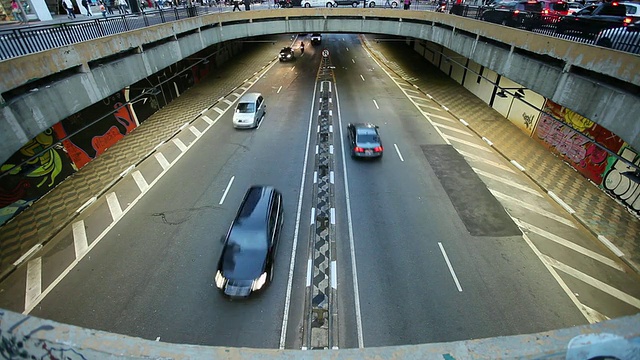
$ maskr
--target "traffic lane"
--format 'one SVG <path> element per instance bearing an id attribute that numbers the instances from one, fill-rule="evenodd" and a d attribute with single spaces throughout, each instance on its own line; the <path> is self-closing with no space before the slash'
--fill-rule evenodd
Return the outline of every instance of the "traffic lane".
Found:
<path id="1" fill-rule="evenodd" d="M 139 324 L 139 319 L 153 319 L 151 329 L 172 329 L 169 334 L 177 334 L 177 342 L 205 341 L 204 343 L 237 346 L 277 347 L 275 339 L 261 342 L 265 335 L 280 332 L 259 330 L 262 336 L 249 334 L 250 343 L 242 344 L 240 332 L 229 331 L 229 323 L 244 324 L 233 316 L 226 316 L 221 324 L 231 339 L 226 339 L 213 331 L 215 323 L 203 323 L 201 338 L 180 339 L 179 334 L 193 332 L 194 323 L 182 320 L 179 303 L 206 312 L 194 314 L 193 319 L 217 319 L 211 311 L 223 300 L 217 299 L 213 305 L 207 293 L 186 294 L 180 291 L 185 283 L 187 289 L 211 288 L 217 252 L 220 246 L 216 238 L 225 233 L 244 191 L 230 191 L 226 204 L 232 204 L 229 209 L 219 209 L 214 205 L 220 198 L 229 178 L 226 174 L 234 173 L 245 179 L 260 178 L 260 182 L 271 183 L 285 192 L 285 213 L 295 213 L 295 203 L 286 194 L 286 189 L 299 187 L 299 171 L 277 165 L 301 163 L 304 143 L 299 137 L 286 136 L 279 138 L 279 134 L 288 134 L 283 129 L 298 133 L 295 121 L 285 127 L 286 117 L 280 117 L 279 127 L 270 132 L 263 125 L 258 131 L 244 132 L 231 129 L 229 115 L 226 127 L 206 134 L 215 134 L 212 140 L 203 139 L 158 185 L 111 234 L 128 234 L 128 239 L 142 239 L 128 245 L 132 247 L 126 250 L 105 248 L 104 254 L 115 254 L 109 261 L 105 259 L 106 255 L 97 252 L 92 255 L 93 261 L 86 270 L 98 268 L 100 274 L 115 274 L 90 287 L 85 294 L 78 294 L 71 308 L 76 309 L 72 314 L 59 307 L 49 313 L 62 315 L 55 320 L 155 339 L 155 331 L 145 331 L 146 326 Z M 88 282 L 79 277 L 76 281 L 67 278 L 42 305 L 43 310 L 55 306 L 53 299 L 60 299 L 58 303 L 68 304 L 74 300 L 63 298 L 75 285 Z M 84 304 L 91 308 L 110 308 L 105 311 L 109 316 L 102 321 L 94 322 L 80 310 Z M 274 303 L 268 296 L 284 292 L 273 285 L 265 294 L 270 314 L 278 314 L 273 309 L 282 309 L 282 299 Z M 286 217 L 283 239 L 291 239 L 292 222 Z M 245 310 L 243 319 L 258 319 L 266 307 L 254 307 L 260 314 L 250 314 Z M 149 215 L 168 212 L 173 215 L 168 224 L 161 223 L 161 217 Z M 91 299 L 89 294 L 102 294 L 105 299 L 112 299 L 111 303 L 101 304 L 99 299 Z M 173 263 L 169 258 L 176 253 L 186 255 L 187 259 Z M 202 254 L 192 260 L 193 266 L 186 266 L 189 254 Z M 205 215 L 194 216 L 192 209 L 204 209 Z M 275 280 L 287 271 L 277 266 Z M 160 270 L 145 262 L 145 258 L 159 265 Z M 109 321 L 113 314 L 122 314 L 116 321 Z M 292 244 L 281 243 L 280 253 Z M 168 286 L 159 281 L 166 278 L 172 281 Z M 134 294 L 137 288 L 148 289 L 141 294 Z M 37 315 L 53 318 L 44 311 Z M 188 184 L 184 184 L 184 174 L 188 174 Z M 179 214 L 191 212 L 189 219 Z M 243 176 L 242 169 L 253 169 Z M 211 158 L 210 152 L 223 156 Z M 184 331 L 176 328 L 176 324 L 183 325 Z M 75 273 L 85 273 L 79 266 Z M 156 313 L 163 313 L 162 317 L 152 317 Z M 265 137 L 254 136 L 263 131 Z M 236 315 L 226 311 L 218 314 Z M 268 324 L 278 323 L 269 318 Z M 140 275 L 131 279 L 131 273 Z M 207 165 L 218 162 L 217 167 Z M 110 242 L 106 238 L 102 247 Z M 65 288 L 64 283 L 73 284 Z"/>

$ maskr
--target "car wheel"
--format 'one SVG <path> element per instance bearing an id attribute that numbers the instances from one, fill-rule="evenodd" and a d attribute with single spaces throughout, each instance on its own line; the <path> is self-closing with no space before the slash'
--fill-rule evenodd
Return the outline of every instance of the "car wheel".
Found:
<path id="1" fill-rule="evenodd" d="M 327 2 L 326 5 L 327 8 L 333 7 L 333 4 L 331 2 Z"/>
<path id="2" fill-rule="evenodd" d="M 374 3 L 373 1 L 369 3 L 369 7 L 372 8 L 374 8 L 376 6 L 375 1 Z"/>
<path id="3" fill-rule="evenodd" d="M 392 2 L 391 5 L 392 8 L 396 8 L 398 7 L 398 3 L 396 2 Z"/>
<path id="4" fill-rule="evenodd" d="M 310 3 L 305 3 L 304 6 L 306 8 L 310 8 L 311 7 Z"/>
<path id="5" fill-rule="evenodd" d="M 606 38 L 601 38 L 597 41 L 596 45 L 599 46 L 608 48 L 612 48 L 612 43 L 610 39 Z"/>
<path id="6" fill-rule="evenodd" d="M 352 8 L 353 6 L 354 8 L 358 6 L 358 2 L 353 2 L 352 4 Z"/>

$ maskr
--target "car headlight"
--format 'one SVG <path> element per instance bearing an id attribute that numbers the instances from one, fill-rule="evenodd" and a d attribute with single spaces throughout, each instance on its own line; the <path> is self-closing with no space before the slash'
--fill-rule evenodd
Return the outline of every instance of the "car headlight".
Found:
<path id="1" fill-rule="evenodd" d="M 254 291 L 261 289 L 264 284 L 266 283 L 267 273 L 265 272 L 257 279 L 253 281 L 251 286 L 251 290 Z"/>
<path id="2" fill-rule="evenodd" d="M 287 57 L 290 58 L 291 56 L 291 54 L 287 54 Z"/>
<path id="3" fill-rule="evenodd" d="M 224 287 L 226 280 L 220 271 L 217 271 L 215 278 L 216 286 L 220 289 L 222 289 Z"/>

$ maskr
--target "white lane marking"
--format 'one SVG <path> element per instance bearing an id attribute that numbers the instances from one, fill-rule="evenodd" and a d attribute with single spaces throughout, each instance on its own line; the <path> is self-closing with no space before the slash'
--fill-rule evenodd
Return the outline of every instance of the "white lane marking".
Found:
<path id="1" fill-rule="evenodd" d="M 329 125 L 329 132 L 332 133 L 333 133 L 333 125 Z"/>
<path id="2" fill-rule="evenodd" d="M 352 63 L 356 64 L 355 63 L 355 61 L 352 57 L 351 61 L 352 59 Z"/>
<path id="3" fill-rule="evenodd" d="M 149 186 L 148 184 L 139 170 L 136 170 L 131 174 L 136 183 L 138 187 L 143 193 L 147 190 Z"/>
<path id="4" fill-rule="evenodd" d="M 155 340 L 156 342 L 160 341 L 160 337 L 158 336 Z"/>
<path id="5" fill-rule="evenodd" d="M 315 214 L 316 210 L 315 207 L 311 209 L 310 220 L 310 225 L 313 225 L 315 222 L 315 218 L 316 218 Z"/>
<path id="6" fill-rule="evenodd" d="M 187 146 L 179 139 L 178 138 L 174 138 L 173 140 L 172 138 L 172 142 L 183 152 L 187 150 Z"/>
<path id="7" fill-rule="evenodd" d="M 154 156 L 163 169 L 167 169 L 171 166 L 167 159 L 166 158 L 162 153 L 155 153 Z"/>
<path id="8" fill-rule="evenodd" d="M 211 125 L 215 122 L 212 119 L 205 115 L 201 116 L 201 118 L 210 125 Z M 216 107 L 213 109 L 217 111 L 219 110 L 223 112 L 220 113 L 221 116 L 224 112 L 224 111 L 221 110 Z"/>
<path id="9" fill-rule="evenodd" d="M 363 82 L 364 80 L 365 82 L 365 77 L 364 79 L 363 75 L 360 75 L 360 76 Z"/>
<path id="10" fill-rule="evenodd" d="M 433 117 L 450 122 L 455 123 L 455 120 L 452 118 L 448 116 L 443 116 L 436 114 L 432 114 L 431 112 L 430 116 Z"/>
<path id="11" fill-rule="evenodd" d="M 481 139 L 490 146 L 493 146 L 493 143 L 487 138 L 483 136 Z"/>
<path id="12" fill-rule="evenodd" d="M 225 111 L 217 107 L 213 107 L 213 111 L 214 110 L 220 114 L 220 115 L 224 114 Z M 204 119 L 204 116 L 203 117 Z"/>
<path id="13" fill-rule="evenodd" d="M 334 171 L 330 171 L 330 183 L 333 184 L 334 184 Z"/>
<path id="14" fill-rule="evenodd" d="M 452 131 L 469 136 L 475 136 L 472 134 L 468 131 L 464 129 L 460 129 L 442 124 L 435 122 L 437 123 L 434 123 L 437 127 L 446 129 Z"/>
<path id="15" fill-rule="evenodd" d="M 36 305 L 46 297 L 79 263 L 91 250 L 94 247 L 109 233 L 113 227 L 117 225 L 118 221 L 114 221 L 100 234 L 96 238 L 89 246 L 88 251 L 80 258 L 75 259 L 71 263 L 37 298 L 33 300 L 31 304 L 24 309 L 23 314 L 26 315 L 30 313 Z M 120 219 L 134 207 L 142 198 L 144 194 L 141 193 L 130 203 L 128 207 L 123 210 L 123 215 Z M 151 182 L 150 187 L 151 187 L 159 181 L 170 169 L 165 169 Z M 172 164 L 172 166 L 178 162 L 185 154 L 185 152 L 180 152 Z M 207 129 L 208 130 L 217 123 L 221 116 L 218 116 Z M 269 69 L 277 63 L 273 62 L 269 67 Z M 197 140 L 190 144 L 190 147 L 196 143 Z"/>
<path id="16" fill-rule="evenodd" d="M 122 214 L 122 209 L 116 194 L 115 192 L 111 192 L 107 194 L 106 195 L 106 199 L 108 207 L 112 216 L 112 220 L 114 220 L 114 221 L 119 218 Z"/>
<path id="17" fill-rule="evenodd" d="M 88 241 L 87 239 L 85 225 L 83 220 L 79 220 L 72 224 L 72 229 L 74 241 L 75 256 L 78 258 L 82 256 L 86 252 L 88 248 Z"/>
<path id="18" fill-rule="evenodd" d="M 282 88 L 282 86 L 280 86 L 277 91 L 276 93 L 279 94 Z"/>
<path id="19" fill-rule="evenodd" d="M 331 268 L 330 273 L 331 279 L 331 286 L 332 288 L 337 290 L 337 268 L 336 261 L 331 261 Z"/>
<path id="20" fill-rule="evenodd" d="M 196 137 L 199 137 L 203 134 L 194 126 L 190 126 L 189 129 Z"/>
<path id="21" fill-rule="evenodd" d="M 333 154 L 334 150 L 333 145 L 331 145 L 330 144 L 329 149 L 330 154 Z"/>
<path id="22" fill-rule="evenodd" d="M 223 102 L 227 103 L 230 107 L 233 103 L 233 102 L 225 98 L 224 100 L 223 98 Z"/>
<path id="23" fill-rule="evenodd" d="M 229 181 L 227 186 L 219 202 L 219 205 L 222 205 L 224 201 L 233 182 L 234 182 L 235 176 L 232 176 Z"/>
<path id="24" fill-rule="evenodd" d="M 583 304 L 582 305 L 588 314 L 593 318 L 598 319 L 598 322 L 609 320 L 609 317 L 608 317 L 593 309 Z"/>
<path id="25" fill-rule="evenodd" d="M 496 162 L 490 160 L 462 150 L 457 149 L 458 153 L 459 153 L 465 157 L 472 159 L 476 161 L 490 165 L 494 167 L 499 168 L 506 171 L 512 173 L 516 174 L 515 173 L 513 169 L 507 166 L 500 163 Z"/>
<path id="26" fill-rule="evenodd" d="M 413 89 L 403 89 L 403 90 L 405 93 L 405 95 L 412 98 L 416 96 L 414 96 L 407 93 L 409 93 L 420 94 L 421 96 L 421 92 Z"/>
<path id="27" fill-rule="evenodd" d="M 332 207 L 330 210 L 330 221 L 331 225 L 335 225 L 335 208 Z"/>
<path id="28" fill-rule="evenodd" d="M 512 181 L 506 178 L 501 177 L 484 171 L 473 167 L 471 168 L 478 174 L 484 177 L 489 178 L 520 190 L 539 197 L 544 197 L 540 192 L 525 185 L 520 184 Z"/>
<path id="29" fill-rule="evenodd" d="M 240 98 L 244 92 L 243 93 L 239 93 L 233 92 L 235 93 L 230 94 L 237 97 L 235 98 Z M 245 79 L 244 82 L 248 81 L 248 79 Z"/>
<path id="30" fill-rule="evenodd" d="M 562 279 L 555 270 L 548 262 L 544 261 L 544 256 L 537 248 L 529 238 L 526 234 L 522 234 L 523 238 L 530 247 L 538 257 L 557 282 L 561 287 L 570 299 L 583 315 L 587 321 L 592 324 L 598 322 L 599 319 L 593 317 L 578 300 L 574 293 L 573 293 Z"/>
<path id="31" fill-rule="evenodd" d="M 459 292 L 463 291 L 453 268 L 448 257 L 444 248 L 441 242 L 438 242 L 438 245 L 444 258 L 446 263 L 453 278 L 457 288 Z"/>
<path id="32" fill-rule="evenodd" d="M 42 271 L 42 258 L 38 257 L 29 261 L 27 264 L 26 285 L 25 302 L 25 309 L 35 305 L 38 298 L 41 294 L 42 280 L 41 281 Z"/>
<path id="33" fill-rule="evenodd" d="M 568 240 L 560 237 L 545 230 L 525 222 L 517 219 L 516 224 L 523 229 L 539 235 L 558 244 L 568 248 L 602 263 L 620 271 L 624 271 L 624 268 L 619 264 L 613 260 L 605 256 L 583 247 Z"/>
<path id="34" fill-rule="evenodd" d="M 316 184 L 317 182 L 317 171 L 314 171 L 313 179 L 313 183 Z"/>
<path id="35" fill-rule="evenodd" d="M 97 196 L 93 196 L 82 205 L 76 211 L 76 213 L 80 213 L 82 212 L 97 200 Z"/>
<path id="36" fill-rule="evenodd" d="M 442 108 L 446 111 L 448 112 L 449 110 L 446 106 L 442 105 Z"/>
<path id="37" fill-rule="evenodd" d="M 403 156 L 402 156 L 400 151 L 397 145 L 394 142 L 394 146 L 397 153 L 401 161 L 404 162 Z"/>
<path id="38" fill-rule="evenodd" d="M 624 253 L 620 250 L 613 244 L 604 236 L 602 235 L 598 235 L 598 240 L 599 240 L 612 251 L 615 255 L 619 257 L 623 257 Z"/>
<path id="39" fill-rule="evenodd" d="M 545 261 L 555 268 L 567 274 L 588 284 L 593 287 L 610 295 L 630 305 L 640 309 L 640 300 L 609 285 L 584 273 L 579 271 L 574 268 L 548 256 L 542 255 Z"/>
<path id="40" fill-rule="evenodd" d="M 27 259 L 34 253 L 39 250 L 43 248 L 43 244 L 36 244 L 25 253 L 12 264 L 17 267 L 18 266 Z"/>
<path id="41" fill-rule="evenodd" d="M 310 257 L 310 259 L 308 259 L 307 271 L 306 284 L 307 287 L 311 286 L 312 274 L 313 265 L 313 261 Z"/>
<path id="42" fill-rule="evenodd" d="M 536 206 L 534 206 L 524 201 L 512 197 L 494 190 L 490 189 L 488 190 L 497 198 L 509 202 L 533 212 L 561 223 L 573 228 L 577 228 L 571 220 L 570 220 L 555 214 Z"/>
<path id="43" fill-rule="evenodd" d="M 293 277 L 295 266 L 295 262 L 297 246 L 299 234 L 299 229 L 302 211 L 302 205 L 305 186 L 307 168 L 309 155 L 311 134 L 314 117 L 312 113 L 313 111 L 314 102 L 311 100 L 311 105 L 305 149 L 305 153 L 302 170 L 302 176 L 299 191 L 297 210 L 294 232 L 293 244 L 288 277 L 282 326 L 279 345 L 279 349 L 284 349 L 286 337 L 286 330 L 289 316 Z M 311 98 L 315 100 L 316 94 L 316 87 L 314 87 L 314 91 Z"/>
<path id="44" fill-rule="evenodd" d="M 510 163 L 516 167 L 516 168 L 522 172 L 526 172 L 526 169 L 522 166 L 515 160 L 511 160 Z"/>
<path id="45" fill-rule="evenodd" d="M 468 124 L 464 119 L 460 118 L 459 120 L 464 126 L 468 127 L 469 126 L 469 122 Z"/>
<path id="46" fill-rule="evenodd" d="M 376 108 L 376 109 L 380 109 L 375 99 L 374 98 L 373 102 Z"/>
<path id="47" fill-rule="evenodd" d="M 443 134 L 446 139 L 448 140 L 452 140 L 459 143 L 478 149 L 489 153 L 493 153 L 491 149 L 485 146 L 464 140 L 460 139 L 456 137 L 444 134 Z"/>
<path id="48" fill-rule="evenodd" d="M 319 145 L 316 145 L 315 148 L 315 154 L 317 155 L 319 152 Z"/>
<path id="49" fill-rule="evenodd" d="M 572 208 L 561 199 L 554 193 L 552 191 L 548 191 L 547 194 L 562 207 L 568 212 L 571 214 L 573 214 L 576 212 Z"/>
<path id="50" fill-rule="evenodd" d="M 349 237 L 350 254 L 351 262 L 353 287 L 354 291 L 354 300 L 358 345 L 359 349 L 364 347 L 364 343 L 362 325 L 362 318 L 360 304 L 358 279 L 356 261 L 354 236 L 353 232 L 352 219 L 350 200 L 350 195 L 348 181 L 348 177 L 346 165 L 345 148 L 346 147 L 342 146 L 341 157 L 342 157 L 343 177 L 343 181 L 345 189 L 347 217 L 347 221 Z M 335 88 L 336 92 L 336 103 L 338 111 L 338 116 L 340 139 L 344 139 L 342 121 L 341 121 L 338 91 L 336 84 Z"/>
<path id="51" fill-rule="evenodd" d="M 349 48 L 347 46 L 346 51 L 349 51 Z"/>

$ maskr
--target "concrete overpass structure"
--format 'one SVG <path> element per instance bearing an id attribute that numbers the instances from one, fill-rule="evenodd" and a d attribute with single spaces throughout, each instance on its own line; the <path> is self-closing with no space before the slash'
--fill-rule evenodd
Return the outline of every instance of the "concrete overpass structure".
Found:
<path id="1" fill-rule="evenodd" d="M 373 8 L 315 8 L 260 11 L 216 13 L 162 24 L 0 62 L 3 79 L 0 90 L 2 104 L 0 160 L 4 161 L 29 140 L 59 121 L 127 86 L 179 61 L 218 43 L 263 35 L 289 33 L 368 33 L 420 39 L 435 43 L 498 73 L 555 102 L 569 108 L 615 133 L 635 148 L 640 148 L 640 122 L 636 121 L 640 110 L 640 56 L 564 40 L 522 30 L 506 28 L 478 20 L 440 13 L 420 11 L 391 11 Z"/>

